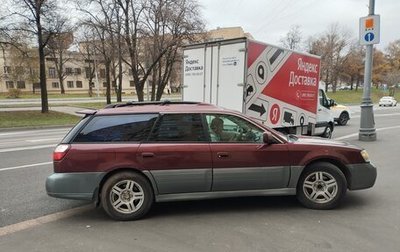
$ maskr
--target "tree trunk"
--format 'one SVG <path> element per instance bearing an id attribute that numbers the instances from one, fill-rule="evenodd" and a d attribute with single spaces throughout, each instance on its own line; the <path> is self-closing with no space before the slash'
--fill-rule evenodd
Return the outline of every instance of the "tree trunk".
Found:
<path id="1" fill-rule="evenodd" d="M 37 15 L 37 18 L 36 22 L 38 30 L 38 36 L 39 52 L 40 72 L 40 77 L 41 97 L 41 113 L 48 113 L 49 110 L 48 105 L 48 98 L 46 80 L 45 58 L 44 49 L 43 37 L 41 24 L 40 21 L 40 15 Z"/>
<path id="2" fill-rule="evenodd" d="M 151 93 L 151 100 L 153 101 L 155 100 L 156 84 L 157 83 L 159 82 L 159 78 L 157 77 L 159 68 L 153 68 L 152 74 Z"/>
<path id="3" fill-rule="evenodd" d="M 139 89 L 136 89 L 136 91 L 138 99 L 139 102 L 144 101 L 144 95 L 143 88 Z"/>
<path id="4" fill-rule="evenodd" d="M 65 94 L 64 81 L 63 83 L 64 78 L 63 67 L 64 62 L 62 61 L 64 60 L 63 57 L 62 49 L 58 49 L 59 51 L 59 58 L 58 65 L 56 64 L 58 71 L 58 78 L 59 78 L 61 94 Z"/>
<path id="5" fill-rule="evenodd" d="M 350 89 L 353 90 L 353 87 L 354 77 L 355 76 L 351 75 L 350 82 Z"/>
<path id="6" fill-rule="evenodd" d="M 116 91 L 117 98 L 117 102 L 122 102 L 122 78 L 123 80 L 122 71 L 122 56 L 119 51 L 118 56 L 118 73 L 117 77 L 118 81 L 116 81 L 116 87 L 117 93 Z M 121 50 L 120 48 L 119 50 Z M 120 45 L 120 42 L 119 43 Z"/>
<path id="7" fill-rule="evenodd" d="M 106 61 L 105 64 L 106 80 L 106 102 L 107 104 L 111 104 L 111 94 L 110 75 L 110 61 Z"/>

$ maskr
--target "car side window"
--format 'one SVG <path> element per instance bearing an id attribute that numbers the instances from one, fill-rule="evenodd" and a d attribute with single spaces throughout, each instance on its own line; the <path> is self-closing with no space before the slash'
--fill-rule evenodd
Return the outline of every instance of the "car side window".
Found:
<path id="1" fill-rule="evenodd" d="M 203 126 L 202 119 L 200 114 L 164 114 L 157 122 L 150 136 L 149 141 L 164 142 L 206 142 L 207 140 L 205 132 Z"/>
<path id="2" fill-rule="evenodd" d="M 75 138 L 73 142 L 125 142 L 123 141 L 140 142 L 146 140 L 154 123 L 158 117 L 158 114 L 136 114 L 134 115 L 120 115 L 98 116 L 93 117 L 83 129 L 79 133 Z"/>
<path id="3" fill-rule="evenodd" d="M 208 128 L 209 137 L 212 142 L 232 142 L 263 143 L 263 130 L 257 127 L 248 121 L 236 116 L 232 115 L 210 114 L 206 116 L 206 120 Z"/>

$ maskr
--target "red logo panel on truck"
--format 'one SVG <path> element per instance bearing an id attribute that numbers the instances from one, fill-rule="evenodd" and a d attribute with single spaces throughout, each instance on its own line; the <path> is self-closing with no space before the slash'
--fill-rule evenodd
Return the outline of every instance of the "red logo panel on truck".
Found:
<path id="1" fill-rule="evenodd" d="M 317 107 L 317 102 L 308 102 L 311 100 L 315 101 L 318 97 L 319 67 L 319 59 L 317 58 L 292 53 L 265 88 L 262 91 L 263 94 L 274 98 L 293 105 L 313 113 L 316 113 Z"/>
<path id="2" fill-rule="evenodd" d="M 320 58 L 316 56 L 304 54 L 258 42 L 249 40 L 247 49 L 248 53 L 246 82 L 245 91 L 245 108 L 244 112 L 249 116 L 271 127 L 284 127 L 308 125 L 310 123 L 316 123 L 316 119 L 318 100 L 318 90 L 319 78 Z"/>

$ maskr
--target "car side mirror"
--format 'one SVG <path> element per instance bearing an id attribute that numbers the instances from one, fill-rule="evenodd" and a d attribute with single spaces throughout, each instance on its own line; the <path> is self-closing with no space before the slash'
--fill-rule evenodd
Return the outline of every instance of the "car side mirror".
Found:
<path id="1" fill-rule="evenodd" d="M 265 131 L 263 134 L 263 142 L 268 145 L 274 143 L 274 139 L 272 133 L 268 131 Z"/>

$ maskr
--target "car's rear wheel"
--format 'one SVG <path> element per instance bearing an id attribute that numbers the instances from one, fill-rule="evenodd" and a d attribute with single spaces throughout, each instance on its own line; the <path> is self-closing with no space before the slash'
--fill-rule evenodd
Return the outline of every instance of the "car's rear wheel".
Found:
<path id="1" fill-rule="evenodd" d="M 299 180 L 297 188 L 297 197 L 300 203 L 304 205 L 305 207 L 315 209 L 331 209 L 337 206 L 345 195 L 347 188 L 347 182 L 345 177 L 341 170 L 333 164 L 325 162 L 317 162 L 306 168 Z"/>
<path id="2" fill-rule="evenodd" d="M 110 217 L 116 220 L 135 220 L 144 216 L 150 209 L 153 203 L 154 199 L 152 188 L 146 178 L 139 174 L 131 172 L 120 172 L 108 178 L 103 187 L 101 193 L 101 200 L 103 208 Z"/>
<path id="3" fill-rule="evenodd" d="M 339 117 L 338 124 L 343 126 L 346 125 L 349 119 L 349 114 L 346 112 L 342 112 Z"/>

